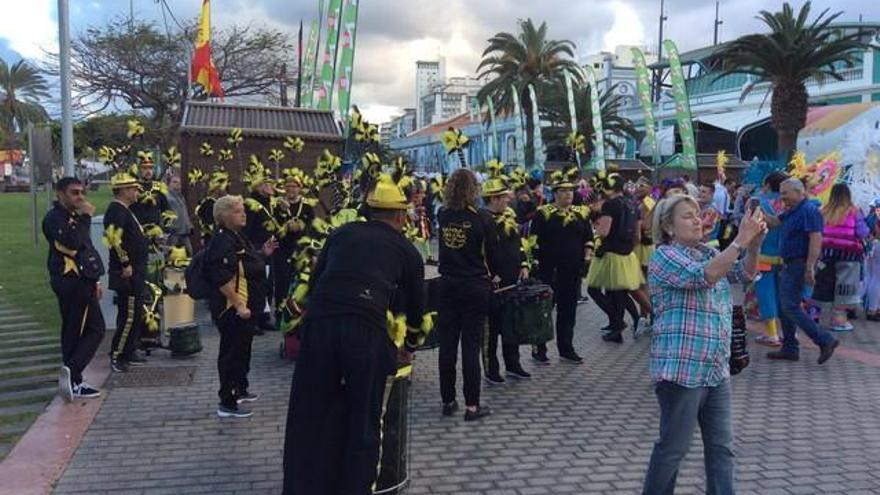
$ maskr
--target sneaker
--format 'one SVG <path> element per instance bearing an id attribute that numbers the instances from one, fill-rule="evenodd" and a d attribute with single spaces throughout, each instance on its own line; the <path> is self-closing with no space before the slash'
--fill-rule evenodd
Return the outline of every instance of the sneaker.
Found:
<path id="1" fill-rule="evenodd" d="M 854 330 L 854 326 L 848 321 L 842 324 L 833 325 L 830 329 L 835 332 L 845 332 L 852 331 Z"/>
<path id="2" fill-rule="evenodd" d="M 457 401 L 452 402 L 447 404 L 443 404 L 442 411 L 443 416 L 451 416 L 457 411 L 459 407 Z"/>
<path id="3" fill-rule="evenodd" d="M 621 344 L 625 341 L 624 340 L 621 331 L 613 331 L 606 334 L 602 335 L 602 340 L 607 342 L 611 342 Z"/>
<path id="4" fill-rule="evenodd" d="M 531 355 L 532 359 L 538 363 L 544 365 L 549 365 L 550 363 L 549 359 L 546 354 L 547 353 L 537 352 L 532 352 Z"/>
<path id="5" fill-rule="evenodd" d="M 147 364 L 148 360 L 142 355 L 136 352 L 135 352 L 125 361 L 131 366 L 143 366 Z"/>
<path id="6" fill-rule="evenodd" d="M 520 367 L 517 368 L 507 369 L 506 374 L 511 377 L 519 379 L 531 379 L 531 374 L 530 374 Z"/>
<path id="7" fill-rule="evenodd" d="M 99 390 L 91 386 L 85 382 L 83 382 L 73 387 L 73 396 L 76 398 L 89 399 L 96 398 L 100 397 L 101 393 Z"/>
<path id="8" fill-rule="evenodd" d="M 560 359 L 564 362 L 575 364 L 580 364 L 584 362 L 583 358 L 573 351 L 569 353 L 560 353 Z"/>
<path id="9" fill-rule="evenodd" d="M 651 324 L 647 320 L 641 319 L 636 325 L 633 331 L 633 338 L 638 339 L 643 336 L 651 334 L 653 330 Z"/>
<path id="10" fill-rule="evenodd" d="M 60 395 L 64 401 L 69 402 L 73 400 L 73 389 L 71 381 L 71 372 L 68 366 L 62 366 L 60 372 L 58 380 L 59 390 Z"/>
<path id="11" fill-rule="evenodd" d="M 755 336 L 755 341 L 759 344 L 770 347 L 781 347 L 782 343 L 781 339 L 778 337 L 773 337 L 766 335 L 761 335 Z"/>
<path id="12" fill-rule="evenodd" d="M 858 318 L 857 311 L 854 309 L 847 309 L 846 311 L 847 317 L 847 319 L 852 320 L 857 320 Z"/>
<path id="13" fill-rule="evenodd" d="M 493 385 L 501 385 L 505 383 L 504 377 L 501 377 L 497 372 L 493 374 L 489 373 L 485 374 L 484 378 L 488 384 Z"/>
<path id="14" fill-rule="evenodd" d="M 490 408 L 483 406 L 477 406 L 475 410 L 466 409 L 464 416 L 464 421 L 473 421 L 478 420 L 491 414 Z"/>
<path id="15" fill-rule="evenodd" d="M 128 372 L 129 366 L 127 362 L 117 359 L 111 359 L 111 368 L 113 372 L 123 373 Z"/>
<path id="16" fill-rule="evenodd" d="M 259 395 L 248 392 L 244 392 L 238 396 L 237 401 L 238 404 L 244 403 L 255 402 L 259 399 Z"/>
<path id="17" fill-rule="evenodd" d="M 239 407 L 229 407 L 220 405 L 217 410 L 218 417 L 223 418 L 246 418 L 252 416 L 253 413 L 249 410 Z"/>
<path id="18" fill-rule="evenodd" d="M 835 339 L 832 342 L 824 346 L 820 347 L 820 355 L 817 362 L 821 365 L 829 359 L 833 355 L 835 350 L 839 345 L 839 340 Z"/>
<path id="19" fill-rule="evenodd" d="M 768 352 L 766 356 L 769 359 L 774 360 L 799 361 L 799 356 L 800 355 L 781 350 Z"/>

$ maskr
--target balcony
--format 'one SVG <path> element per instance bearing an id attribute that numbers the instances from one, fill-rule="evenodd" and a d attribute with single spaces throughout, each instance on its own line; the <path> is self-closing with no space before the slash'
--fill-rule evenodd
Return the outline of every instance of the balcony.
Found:
<path id="1" fill-rule="evenodd" d="M 735 90 L 738 92 L 750 81 L 752 76 L 744 74 L 733 74 L 722 77 L 715 82 L 716 74 L 706 74 L 686 81 L 688 93 L 690 97 L 702 96 L 711 94 L 729 92 Z M 864 77 L 864 70 L 862 66 L 857 66 L 839 70 L 839 74 L 844 78 L 840 81 L 827 77 L 825 81 L 825 86 L 848 82 L 862 80 Z M 805 81 L 808 88 L 819 86 L 813 77 Z M 759 90 L 767 87 L 767 82 L 756 86 L 755 90 Z"/>

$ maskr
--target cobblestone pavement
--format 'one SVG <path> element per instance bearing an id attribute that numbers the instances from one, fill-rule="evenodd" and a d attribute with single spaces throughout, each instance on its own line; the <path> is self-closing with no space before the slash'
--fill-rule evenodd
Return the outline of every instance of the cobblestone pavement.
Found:
<path id="1" fill-rule="evenodd" d="M 552 366 L 535 368 L 523 348 L 523 361 L 535 379 L 483 389 L 483 401 L 496 412 L 482 422 L 464 423 L 461 417 L 445 418 L 440 415 L 435 350 L 418 354 L 412 401 L 411 482 L 407 494 L 633 494 L 639 491 L 658 426 L 658 409 L 647 373 L 648 338 L 619 345 L 601 342 L 595 329 L 605 323 L 592 304 L 580 305 L 576 344 L 588 363 L 578 366 L 560 363 L 552 351 Z M 216 331 L 203 329 L 204 353 L 188 361 L 156 356 L 149 366 L 198 366 L 189 385 L 133 388 L 110 385 L 108 398 L 58 484 L 55 494 L 143 494 L 226 493 L 273 494 L 280 493 L 282 437 L 293 365 L 278 358 L 278 335 L 256 337 L 252 367 L 252 389 L 264 395 L 254 406 L 255 416 L 246 420 L 220 420 L 214 416 L 216 400 Z M 765 349 L 751 344 L 752 365 L 733 381 L 738 494 L 880 494 L 880 361 L 880 325 L 860 320 L 856 333 L 847 336 L 841 349 L 858 348 L 865 352 L 854 358 L 844 352 L 821 367 L 815 364 L 816 348 L 803 346 L 800 363 L 770 362 L 764 357 Z M 697 436 L 693 448 L 679 473 L 677 494 L 703 493 L 702 454 Z"/>

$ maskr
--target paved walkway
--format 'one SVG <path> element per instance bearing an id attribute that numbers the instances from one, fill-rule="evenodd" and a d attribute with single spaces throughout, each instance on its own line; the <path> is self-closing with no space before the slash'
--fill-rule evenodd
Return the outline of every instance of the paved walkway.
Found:
<path id="1" fill-rule="evenodd" d="M 582 367 L 559 363 L 553 353 L 553 365 L 536 370 L 523 351 L 524 364 L 536 375 L 533 380 L 484 389 L 483 399 L 496 413 L 481 423 L 464 423 L 461 418 L 440 417 L 435 350 L 418 354 L 412 400 L 411 494 L 638 494 L 658 425 L 658 409 L 647 374 L 648 339 L 617 345 L 601 342 L 595 329 L 605 322 L 592 304 L 579 306 L 576 345 L 588 362 Z M 143 380 L 149 386 L 131 387 L 114 376 L 108 386 L 108 397 L 55 489 L 55 494 L 169 494 L 206 493 L 278 494 L 280 490 L 283 429 L 293 365 L 278 358 L 278 334 L 255 338 L 251 386 L 262 395 L 253 418 L 237 421 L 216 419 L 216 332 L 203 328 L 204 353 L 190 360 L 175 360 L 160 354 L 150 363 L 157 381 Z M 856 333 L 844 337 L 843 351 L 824 366 L 816 366 L 817 349 L 805 346 L 799 363 L 770 362 L 763 357 L 765 349 L 752 344 L 753 364 L 733 381 L 738 493 L 744 495 L 843 493 L 852 494 L 880 494 L 880 344 L 880 325 L 860 321 Z M 677 494 L 703 493 L 702 450 L 697 440 L 679 475 Z"/>
<path id="2" fill-rule="evenodd" d="M 45 408 L 57 391 L 57 379 L 60 363 L 60 343 L 57 333 L 46 331 L 28 315 L 10 307 L 4 303 L 0 303 L 0 461 L 6 456 L 20 437 Z"/>

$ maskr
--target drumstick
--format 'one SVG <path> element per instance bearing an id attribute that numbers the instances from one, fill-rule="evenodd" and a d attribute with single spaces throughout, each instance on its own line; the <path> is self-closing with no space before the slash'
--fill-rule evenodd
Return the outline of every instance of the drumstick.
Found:
<path id="1" fill-rule="evenodd" d="M 518 284 L 513 284 L 508 286 L 497 289 L 493 291 L 496 294 L 501 293 L 516 287 L 517 285 Z"/>

